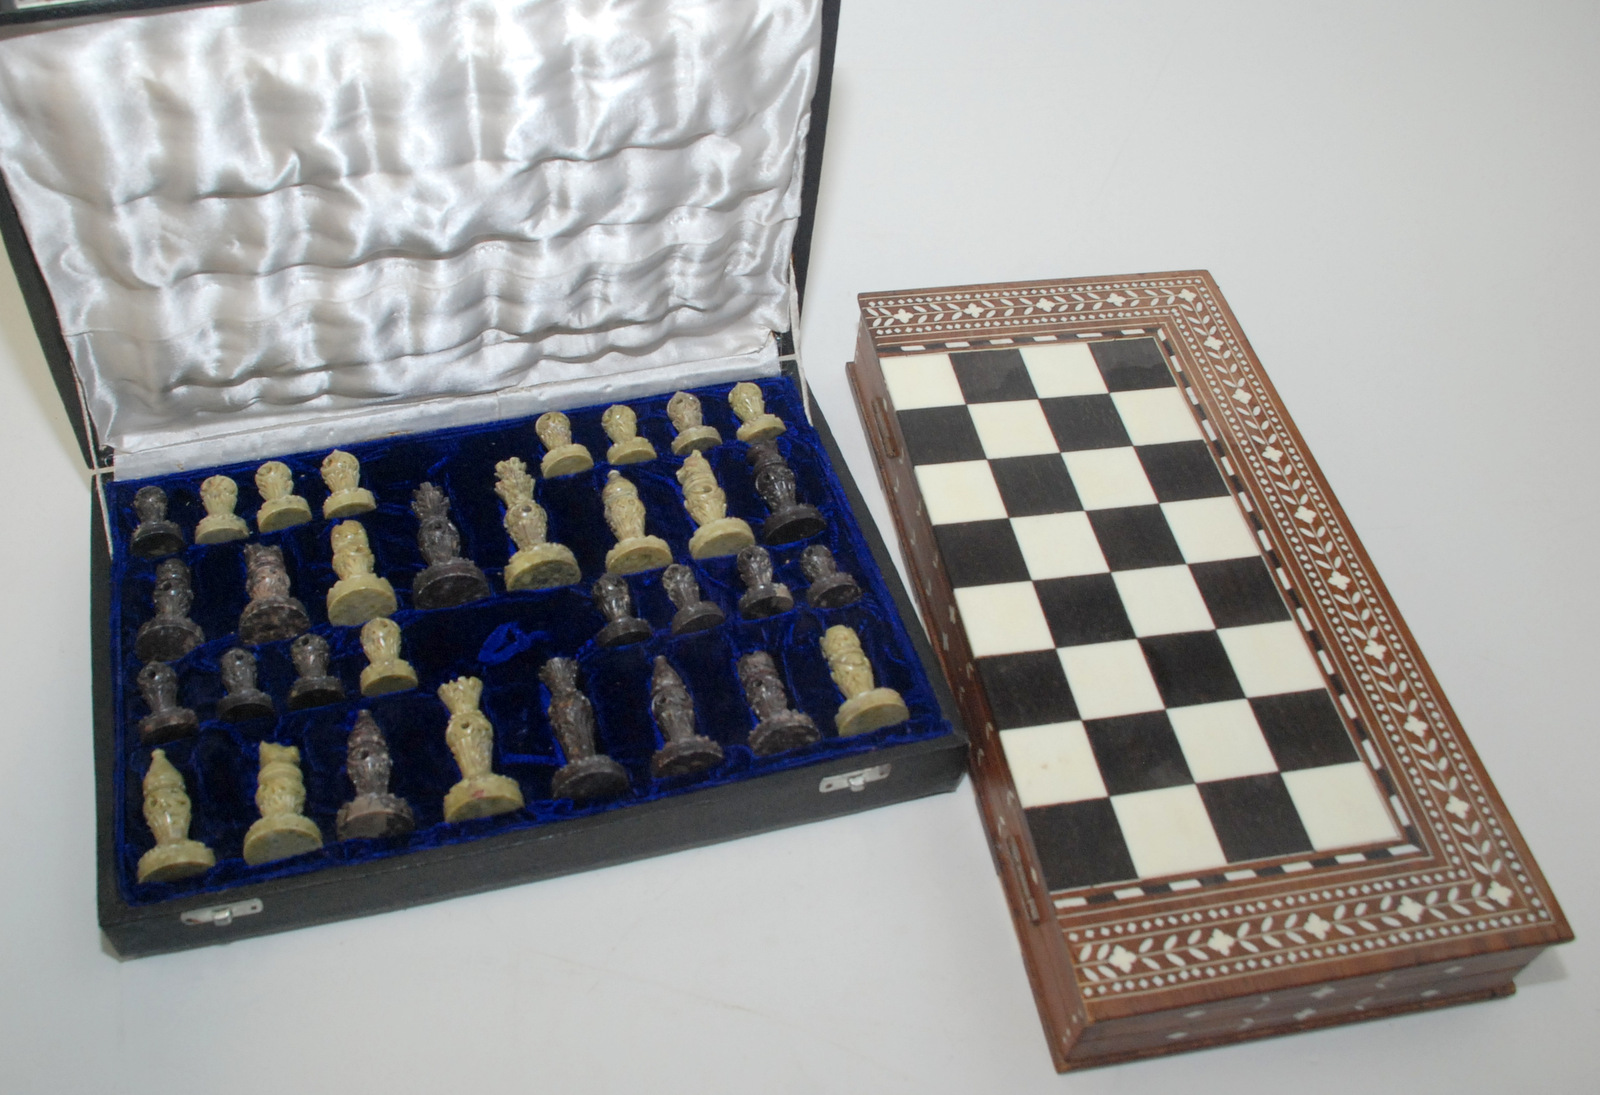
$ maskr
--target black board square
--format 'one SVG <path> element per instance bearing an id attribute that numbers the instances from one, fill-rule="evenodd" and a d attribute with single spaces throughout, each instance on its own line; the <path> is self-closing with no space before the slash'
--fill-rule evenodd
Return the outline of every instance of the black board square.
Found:
<path id="1" fill-rule="evenodd" d="M 1053 892 L 1080 887 L 1134 879 L 1136 872 L 1113 808 L 1108 798 L 1031 808 L 1025 811 L 1047 888 Z"/>
<path id="2" fill-rule="evenodd" d="M 1073 721 L 1079 715 L 1058 655 L 1052 650 L 978 658 L 976 663 L 998 730 Z"/>
<path id="3" fill-rule="evenodd" d="M 1309 852 L 1313 847 L 1281 776 L 1275 773 L 1263 774 L 1199 784 L 1198 789 L 1225 856 L 1232 862 Z"/>
<path id="4" fill-rule="evenodd" d="M 958 382 L 967 403 L 1012 401 L 1036 398 L 1036 393 L 1020 351 L 1013 349 L 998 349 L 960 352 L 952 352 L 949 356 Z"/>
<path id="5" fill-rule="evenodd" d="M 1206 563 L 1191 564 L 1190 569 L 1215 624 L 1219 628 L 1243 626 L 1289 619 L 1289 612 L 1264 561 L 1258 557 L 1230 559 Z"/>
<path id="6" fill-rule="evenodd" d="M 1201 441 L 1182 441 L 1163 444 L 1136 447 L 1136 451 L 1159 502 L 1173 502 L 1228 495 L 1229 491 L 1205 443 Z"/>
<path id="7" fill-rule="evenodd" d="M 1085 729 L 1108 793 L 1114 796 L 1192 783 L 1192 777 L 1179 742 L 1165 713 L 1157 711 L 1114 718 L 1085 720 Z"/>
<path id="8" fill-rule="evenodd" d="M 1111 340 L 1091 343 L 1090 348 L 1109 391 L 1125 391 L 1174 386 L 1175 382 L 1156 341 L 1150 338 Z"/>
<path id="9" fill-rule="evenodd" d="M 996 584 L 1028 580 L 1028 570 L 1009 521 L 1004 519 L 939 525 L 935 527 L 935 534 L 952 587 L 960 587 Z"/>
<path id="10" fill-rule="evenodd" d="M 1132 639 L 1134 631 L 1125 611 L 1113 578 L 1108 573 L 1035 581 L 1035 588 L 1054 642 L 1059 647 Z"/>
<path id="11" fill-rule="evenodd" d="M 1135 506 L 1092 511 L 1087 514 L 1110 570 L 1114 571 L 1181 564 L 1184 560 L 1160 506 Z"/>
<path id="12" fill-rule="evenodd" d="M 981 460 L 985 454 L 969 413 L 964 406 L 914 409 L 899 412 L 898 417 L 911 462 L 915 465 Z"/>
<path id="13" fill-rule="evenodd" d="M 1040 404 L 1062 452 L 1130 446 L 1131 442 L 1113 401 L 1109 395 L 1083 395 L 1041 399 Z"/>
<path id="14" fill-rule="evenodd" d="M 1082 507 L 1063 460 L 1059 455 L 1047 454 L 991 460 L 991 468 L 1007 513 L 1013 517 L 1031 516 L 1079 511 Z"/>
<path id="15" fill-rule="evenodd" d="M 1249 701 L 1280 771 L 1288 771 L 1356 761 L 1360 757 L 1326 689 L 1253 698 Z"/>
<path id="16" fill-rule="evenodd" d="M 1149 662 L 1152 674 L 1165 704 L 1174 707 L 1242 698 L 1243 692 L 1220 639 L 1213 630 L 1147 637 L 1139 640 Z"/>

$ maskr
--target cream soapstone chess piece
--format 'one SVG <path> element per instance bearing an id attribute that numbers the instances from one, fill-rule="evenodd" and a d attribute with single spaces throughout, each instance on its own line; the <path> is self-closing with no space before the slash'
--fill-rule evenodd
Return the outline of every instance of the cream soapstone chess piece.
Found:
<path id="1" fill-rule="evenodd" d="M 335 827 L 339 840 L 392 838 L 410 833 L 415 825 L 414 814 L 407 801 L 389 791 L 392 761 L 385 737 L 369 711 L 364 710 L 359 713 L 347 743 L 346 771 L 357 792 L 355 797 L 341 806 L 336 816 Z"/>
<path id="2" fill-rule="evenodd" d="M 680 456 L 720 445 L 722 438 L 717 429 L 703 423 L 701 405 L 697 397 L 689 393 L 680 391 L 674 394 L 668 402 L 666 410 L 676 435 L 672 444 L 673 452 Z"/>
<path id="3" fill-rule="evenodd" d="M 658 455 L 652 443 L 637 434 L 637 416 L 629 406 L 618 404 L 609 407 L 602 415 L 601 425 L 612 442 L 607 451 L 607 462 L 614 465 L 625 465 L 650 461 Z"/>
<path id="4" fill-rule="evenodd" d="M 208 845 L 188 837 L 192 813 L 182 776 L 159 748 L 153 751 L 150 767 L 143 780 L 143 813 L 147 824 L 155 838 L 155 845 L 139 858 L 136 877 L 140 883 L 176 881 L 203 873 L 215 865 L 215 855 Z"/>
<path id="5" fill-rule="evenodd" d="M 375 561 L 365 529 L 358 521 L 345 520 L 331 528 L 332 566 L 339 578 L 326 595 L 328 621 L 337 626 L 358 626 L 376 617 L 392 615 L 398 603 L 392 583 L 374 573 Z"/>
<path id="6" fill-rule="evenodd" d="M 150 560 L 183 551 L 185 543 L 180 527 L 166 517 L 168 501 L 165 491 L 158 486 L 150 485 L 139 489 L 133 500 L 133 507 L 140 520 L 129 540 L 130 550 L 137 555 Z"/>
<path id="7" fill-rule="evenodd" d="M 252 866 L 296 856 L 320 849 L 323 844 L 321 832 L 314 822 L 300 813 L 304 806 L 306 794 L 299 763 L 300 755 L 297 747 L 261 742 L 259 746 L 260 766 L 255 800 L 261 816 L 247 831 L 243 845 L 243 858 Z"/>
<path id="8" fill-rule="evenodd" d="M 401 628 L 387 617 L 378 617 L 365 624 L 361 632 L 361 644 L 370 664 L 361 671 L 360 684 L 362 696 L 371 697 L 412 689 L 418 686 L 418 677 L 413 667 L 400 657 L 401 643 Z"/>
<path id="9" fill-rule="evenodd" d="M 566 415 L 556 410 L 541 415 L 535 422 L 535 431 L 546 448 L 546 453 L 541 462 L 541 473 L 544 478 L 554 478 L 584 472 L 593 467 L 593 459 L 586 447 L 573 441 L 570 422 Z"/>
<path id="10" fill-rule="evenodd" d="M 645 532 L 646 510 L 633 483 L 613 469 L 601 493 L 605 518 L 618 542 L 606 555 L 606 570 L 614 574 L 629 574 L 663 567 L 672 562 L 670 549 L 664 540 Z"/>
<path id="11" fill-rule="evenodd" d="M 237 483 L 228 476 L 216 475 L 208 478 L 200 485 L 200 496 L 207 515 L 198 522 L 195 533 L 195 543 L 206 545 L 224 543 L 249 537 L 250 532 L 247 522 L 235 513 L 238 495 Z"/>
<path id="12" fill-rule="evenodd" d="M 241 613 L 238 629 L 240 640 L 253 645 L 291 638 L 309 628 L 309 617 L 304 605 L 290 594 L 290 582 L 285 566 L 282 549 L 275 545 L 247 544 L 244 549 L 247 569 L 246 586 L 251 599 Z"/>
<path id="13" fill-rule="evenodd" d="M 464 778 L 446 793 L 443 810 L 446 821 L 457 822 L 501 814 L 521 809 L 525 800 L 516 781 L 491 771 L 494 734 L 493 726 L 479 708 L 483 681 L 473 677 L 461 677 L 439 686 L 438 695 L 451 713 L 446 730 L 446 741 Z"/>
<path id="14" fill-rule="evenodd" d="M 685 507 L 698 527 L 689 542 L 691 555 L 697 560 L 734 554 L 755 543 L 755 536 L 749 525 L 740 518 L 726 516 L 726 495 L 716 481 L 712 468 L 702 452 L 690 453 L 675 475 L 683 489 Z"/>
<path id="15" fill-rule="evenodd" d="M 841 737 L 859 734 L 903 722 L 911 716 L 899 692 L 886 687 L 875 687 L 872 670 L 855 631 L 843 625 L 834 625 L 826 631 L 820 643 L 832 677 L 845 699 L 835 715 L 836 730 Z"/>
<path id="16" fill-rule="evenodd" d="M 334 450 L 325 457 L 321 466 L 321 476 L 330 493 L 323 503 L 323 517 L 330 520 L 353 517 L 376 509 L 376 499 L 370 490 L 360 486 L 360 465 L 356 456 L 341 450 Z"/>
<path id="17" fill-rule="evenodd" d="M 766 411 L 762 392 L 758 386 L 750 382 L 741 382 L 734 385 L 728 396 L 729 403 L 742 424 L 735 433 L 738 439 L 747 443 L 773 439 L 786 431 L 786 425 L 779 417 Z"/>
<path id="18" fill-rule="evenodd" d="M 572 552 L 562 544 L 547 542 L 548 522 L 546 513 L 533 498 L 534 481 L 519 458 L 513 457 L 496 464 L 497 483 L 495 489 L 506 506 L 504 527 L 518 549 L 509 560 L 504 572 L 506 590 L 538 590 L 570 585 L 580 580 L 581 572 Z"/>
<path id="19" fill-rule="evenodd" d="M 288 466 L 278 461 L 270 461 L 260 466 L 255 475 L 255 483 L 264 503 L 257 512 L 256 525 L 262 533 L 277 531 L 310 521 L 313 515 L 309 503 L 302 497 L 293 493 L 293 477 Z"/>

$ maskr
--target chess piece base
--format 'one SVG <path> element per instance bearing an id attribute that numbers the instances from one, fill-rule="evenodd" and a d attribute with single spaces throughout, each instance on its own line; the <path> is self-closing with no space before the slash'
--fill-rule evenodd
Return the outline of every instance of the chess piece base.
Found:
<path id="1" fill-rule="evenodd" d="M 614 797 L 628 791 L 629 781 L 626 772 L 618 762 L 606 755 L 597 755 L 572 761 L 556 772 L 551 781 L 552 798 L 564 798 L 580 801 Z"/>
<path id="2" fill-rule="evenodd" d="M 769 413 L 764 413 L 743 424 L 736 432 L 739 441 L 751 443 L 772 439 L 786 432 L 787 427 L 780 417 Z"/>
<path id="3" fill-rule="evenodd" d="M 339 840 L 392 838 L 410 833 L 416 827 L 413 812 L 405 800 L 393 794 L 359 795 L 341 806 L 336 816 L 336 832 Z"/>
<path id="4" fill-rule="evenodd" d="M 290 688 L 287 699 L 287 706 L 292 712 L 342 701 L 345 697 L 345 689 L 341 679 L 331 676 L 298 678 Z"/>
<path id="5" fill-rule="evenodd" d="M 750 746 L 757 755 L 769 755 L 812 744 L 820 739 L 820 733 L 812 720 L 803 713 L 792 710 L 787 710 L 757 724 L 748 737 Z"/>
<path id="6" fill-rule="evenodd" d="M 146 716 L 139 724 L 140 744 L 147 746 L 159 745 L 193 735 L 198 731 L 198 719 L 190 708 L 173 708 Z"/>
<path id="7" fill-rule="evenodd" d="M 651 765 L 652 777 L 659 779 L 681 777 L 704 771 L 721 763 L 724 758 L 723 750 L 714 740 L 697 735 L 684 740 L 668 743 L 654 754 Z"/>
<path id="8" fill-rule="evenodd" d="M 672 562 L 671 550 L 664 540 L 652 535 L 632 537 L 619 541 L 606 555 L 606 568 L 609 573 L 623 575 L 665 567 Z"/>
<path id="9" fill-rule="evenodd" d="M 371 697 L 412 689 L 418 687 L 418 678 L 413 667 L 402 659 L 397 661 L 371 664 L 364 668 L 359 678 L 362 696 Z"/>
<path id="10" fill-rule="evenodd" d="M 650 624 L 644 620 L 632 617 L 627 617 L 607 623 L 596 635 L 597 642 L 603 647 L 612 648 L 648 640 L 653 633 Z"/>
<path id="11" fill-rule="evenodd" d="M 842 572 L 837 572 L 820 579 L 808 586 L 806 596 L 810 605 L 817 608 L 830 609 L 841 607 L 854 603 L 862 597 L 862 591 L 852 575 Z"/>
<path id="12" fill-rule="evenodd" d="M 186 544 L 180 528 L 173 522 L 164 519 L 140 524 L 130 538 L 130 549 L 134 554 L 147 559 L 155 559 L 181 552 Z"/>
<path id="13" fill-rule="evenodd" d="M 581 580 L 581 572 L 571 551 L 561 544 L 545 543 L 515 552 L 503 572 L 507 590 L 534 590 L 554 588 L 573 584 Z"/>
<path id="14" fill-rule="evenodd" d="M 358 487 L 353 489 L 334 492 L 330 494 L 323 504 L 323 515 L 325 519 L 331 520 L 347 518 L 370 512 L 376 508 L 376 502 L 373 493 L 366 488 Z"/>
<path id="15" fill-rule="evenodd" d="M 857 735 L 905 721 L 910 717 L 909 710 L 898 692 L 884 687 L 879 687 L 852 697 L 841 705 L 835 717 L 836 730 L 841 737 Z"/>
<path id="16" fill-rule="evenodd" d="M 691 556 L 697 560 L 735 554 L 742 549 L 755 543 L 754 534 L 746 522 L 736 517 L 725 517 L 708 523 L 698 529 L 691 537 L 689 543 Z"/>
<path id="17" fill-rule="evenodd" d="M 158 616 L 146 622 L 138 631 L 135 642 L 135 653 L 141 662 L 161 661 L 168 662 L 177 661 L 204 641 L 203 630 L 187 617 L 167 618 Z"/>
<path id="18" fill-rule="evenodd" d="M 294 598 L 252 600 L 246 607 L 240 617 L 238 634 L 241 641 L 253 645 L 291 638 L 305 631 L 309 626 L 309 617 L 303 604 Z"/>
<path id="19" fill-rule="evenodd" d="M 412 590 L 414 607 L 425 609 L 449 608 L 491 597 L 492 590 L 483 572 L 468 559 L 452 559 L 426 568 L 413 581 Z"/>
<path id="20" fill-rule="evenodd" d="M 714 426 L 703 425 L 688 428 L 677 434 L 672 444 L 672 449 L 675 454 L 685 456 L 692 452 L 703 451 L 721 444 L 722 440 L 720 433 Z"/>
<path id="21" fill-rule="evenodd" d="M 276 712 L 271 698 L 264 692 L 259 689 L 250 689 L 226 695 L 217 701 L 216 708 L 218 717 L 231 722 L 242 722 L 254 719 L 273 716 Z"/>
<path id="22" fill-rule="evenodd" d="M 547 479 L 581 473 L 593 468 L 593 460 L 591 455 L 583 445 L 576 443 L 558 446 L 547 452 L 541 461 L 541 475 Z"/>
<path id="23" fill-rule="evenodd" d="M 769 617 L 788 611 L 794 607 L 794 599 L 787 586 L 781 583 L 750 588 L 739 599 L 738 608 L 741 615 L 748 619 L 759 619 Z"/>
<path id="24" fill-rule="evenodd" d="M 264 502 L 257 514 L 257 527 L 263 534 L 299 525 L 312 520 L 312 513 L 309 503 L 297 494 L 290 497 Z"/>
<path id="25" fill-rule="evenodd" d="M 220 515 L 210 515 L 200 520 L 196 527 L 195 542 L 202 545 L 213 545 L 247 538 L 250 534 L 248 525 L 244 519 L 235 514 L 224 514 Z"/>
<path id="26" fill-rule="evenodd" d="M 397 608 L 397 600 L 392 584 L 385 579 L 371 574 L 360 574 L 338 581 L 329 589 L 326 600 L 329 623 L 338 626 L 357 626 L 377 617 L 391 615 Z"/>
<path id="27" fill-rule="evenodd" d="M 444 801 L 444 817 L 447 822 L 457 822 L 498 815 L 521 809 L 525 803 L 520 789 L 515 780 L 503 775 L 491 773 L 480 777 L 460 781 L 449 790 Z"/>
<path id="28" fill-rule="evenodd" d="M 607 462 L 613 465 L 626 465 L 650 461 L 656 458 L 657 453 L 651 441 L 641 437 L 635 437 L 628 440 L 612 444 L 607 450 Z"/>
<path id="29" fill-rule="evenodd" d="M 671 621 L 671 631 L 674 636 L 687 635 L 715 628 L 724 623 L 726 618 L 722 608 L 711 602 L 701 601 L 677 610 Z"/>
<path id="30" fill-rule="evenodd" d="M 297 813 L 258 819 L 247 832 L 243 845 L 243 859 L 252 866 L 296 856 L 320 849 L 324 845 L 321 832 L 313 821 Z"/>
<path id="31" fill-rule="evenodd" d="M 798 503 L 793 506 L 769 516 L 762 525 L 762 539 L 769 544 L 790 543 L 807 538 L 823 531 L 828 523 L 817 508 L 805 503 Z"/>
<path id="32" fill-rule="evenodd" d="M 140 883 L 176 881 L 203 873 L 215 865 L 215 856 L 212 850 L 200 841 L 186 840 L 154 846 L 140 857 L 137 867 L 137 879 Z"/>

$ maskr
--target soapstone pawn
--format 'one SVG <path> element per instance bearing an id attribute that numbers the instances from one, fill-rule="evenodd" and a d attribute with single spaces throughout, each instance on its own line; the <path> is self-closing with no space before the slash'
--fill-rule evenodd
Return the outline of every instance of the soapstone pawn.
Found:
<path id="1" fill-rule="evenodd" d="M 836 730 L 841 737 L 854 735 L 903 722 L 911 716 L 900 693 L 886 687 L 875 687 L 872 670 L 855 631 L 843 625 L 835 625 L 828 629 L 820 641 L 822 651 L 829 665 L 832 678 L 845 698 L 835 717 Z"/>
<path id="2" fill-rule="evenodd" d="M 219 717 L 231 722 L 242 722 L 275 715 L 275 707 L 270 697 L 257 687 L 257 664 L 254 655 L 242 648 L 236 647 L 224 653 L 220 660 L 220 674 L 226 693 L 217 703 L 216 710 Z"/>
<path id="3" fill-rule="evenodd" d="M 238 484 L 228 476 L 217 475 L 207 478 L 200 486 L 201 501 L 208 514 L 196 525 L 195 540 L 197 544 L 212 545 L 247 538 L 250 533 L 247 522 L 234 512 L 238 496 Z"/>
<path id="4" fill-rule="evenodd" d="M 605 518 L 617 541 L 606 555 L 606 570 L 613 574 L 628 574 L 664 567 L 672 561 L 670 549 L 664 540 L 645 532 L 646 510 L 633 483 L 613 469 L 601 493 Z"/>
<path id="5" fill-rule="evenodd" d="M 288 692 L 287 705 L 292 712 L 342 701 L 346 697 L 342 679 L 329 673 L 330 652 L 327 641 L 318 634 L 307 632 L 296 638 L 289 649 L 297 672 L 297 678 Z"/>
<path id="6" fill-rule="evenodd" d="M 592 589 L 592 596 L 597 606 L 608 620 L 595 637 L 601 646 L 608 648 L 623 646 L 649 639 L 653 631 L 649 623 L 634 616 L 630 589 L 624 576 L 605 574 L 596 579 Z"/>
<path id="7" fill-rule="evenodd" d="M 142 662 L 177 661 L 204 641 L 204 632 L 187 614 L 192 603 L 192 592 L 189 569 L 180 559 L 168 558 L 157 565 L 157 581 L 151 597 L 157 614 L 139 628 L 135 640 L 135 654 Z"/>
<path id="8" fill-rule="evenodd" d="M 774 441 L 758 441 L 750 446 L 747 458 L 755 467 L 755 488 L 769 508 L 770 515 L 763 525 L 761 538 L 769 544 L 790 543 L 816 534 L 826 529 L 826 521 L 817 507 L 796 501 L 797 482 L 795 475 L 780 453 Z"/>
<path id="9" fill-rule="evenodd" d="M 596 751 L 596 726 L 594 709 L 577 684 L 578 665 L 575 660 L 557 657 L 547 661 L 539 675 L 550 691 L 552 699 L 546 712 L 567 763 L 552 776 L 551 797 L 582 801 L 613 797 L 628 791 L 629 783 L 625 769 L 614 759 Z"/>
<path id="10" fill-rule="evenodd" d="M 714 447 L 723 441 L 717 428 L 703 424 L 701 404 L 696 396 L 681 391 L 674 394 L 668 402 L 666 411 L 676 433 L 672 446 L 673 452 L 680 456 Z"/>
<path id="11" fill-rule="evenodd" d="M 392 761 L 385 737 L 369 711 L 362 709 L 348 738 L 346 771 L 356 791 L 355 796 L 338 809 L 334 823 L 339 840 L 392 838 L 410 833 L 415 825 L 414 813 L 407 801 L 389 791 Z"/>
<path id="12" fill-rule="evenodd" d="M 742 423 L 736 434 L 739 440 L 749 443 L 768 440 L 777 437 L 786 431 L 786 426 L 780 417 L 765 411 L 763 393 L 755 383 L 741 381 L 730 390 L 727 400 Z"/>
<path id="13" fill-rule="evenodd" d="M 138 689 L 150 711 L 140 722 L 138 728 L 140 743 L 144 745 L 160 744 L 186 737 L 198 731 L 198 720 L 193 710 L 178 705 L 177 697 L 179 681 L 175 672 L 166 662 L 154 661 L 144 665 L 137 678 Z"/>
<path id="14" fill-rule="evenodd" d="M 653 663 L 650 706 L 653 717 L 664 738 L 664 745 L 652 756 L 651 773 L 657 779 L 679 777 L 693 774 L 715 766 L 724 759 L 723 750 L 718 743 L 696 731 L 693 700 L 680 677 L 663 656 L 657 656 Z"/>
<path id="15" fill-rule="evenodd" d="M 374 573 L 375 561 L 365 529 L 359 521 L 345 520 L 331 528 L 332 566 L 339 578 L 325 595 L 328 621 L 337 626 L 357 626 L 377 617 L 390 615 L 399 607 L 392 583 Z"/>
<path id="16" fill-rule="evenodd" d="M 607 462 L 614 465 L 625 465 L 649 461 L 656 458 L 657 453 L 651 441 L 637 435 L 637 415 L 629 406 L 619 404 L 610 406 L 603 414 L 601 421 L 604 430 L 612 442 L 607 452 Z"/>
<path id="17" fill-rule="evenodd" d="M 787 695 L 771 655 L 763 650 L 741 656 L 737 666 L 737 672 L 748 704 L 758 720 L 748 739 L 751 748 L 757 755 L 768 755 L 811 744 L 820 739 L 820 732 L 808 716 L 789 707 Z"/>
<path id="18" fill-rule="evenodd" d="M 424 482 L 413 494 L 412 509 L 420 522 L 418 536 L 419 550 L 429 564 L 412 582 L 414 605 L 422 610 L 453 607 L 487 598 L 492 592 L 486 577 L 474 563 L 460 556 L 460 534 L 449 518 L 449 501 L 443 492 L 431 482 Z"/>
<path id="19" fill-rule="evenodd" d="M 446 730 L 446 741 L 463 776 L 445 795 L 443 810 L 445 821 L 457 822 L 507 813 L 524 807 L 524 797 L 515 779 L 491 771 L 495 729 L 479 708 L 483 684 L 479 678 L 461 677 L 439 686 L 438 695 L 451 714 Z"/>
<path id="20" fill-rule="evenodd" d="M 693 451 L 681 465 L 675 476 L 683 488 L 685 508 L 698 527 L 689 540 L 690 553 L 696 560 L 734 554 L 756 541 L 748 523 L 739 518 L 726 516 L 726 495 L 716 481 L 712 468 L 702 453 Z"/>
<path id="21" fill-rule="evenodd" d="M 663 586 L 677 610 L 671 621 L 671 632 L 675 637 L 719 627 L 725 620 L 725 614 L 717 604 L 702 599 L 700 587 L 694 571 L 690 567 L 674 563 L 663 572 Z"/>
<path id="22" fill-rule="evenodd" d="M 238 630 L 240 640 L 253 645 L 290 638 L 306 630 L 310 622 L 304 605 L 290 595 L 290 584 L 281 547 L 274 545 L 246 544 L 245 549 L 247 571 L 246 586 L 251 599 L 241 614 Z"/>
<path id="23" fill-rule="evenodd" d="M 309 503 L 302 497 L 293 493 L 292 473 L 288 466 L 278 461 L 269 461 L 260 466 L 255 475 L 255 483 L 264 503 L 257 512 L 256 527 L 263 533 L 272 532 L 302 524 L 313 519 Z"/>
<path id="24" fill-rule="evenodd" d="M 401 629 L 394 621 L 380 616 L 364 625 L 361 632 L 361 642 L 369 664 L 360 673 L 360 688 L 363 696 L 372 697 L 417 688 L 418 678 L 415 669 L 400 656 L 401 644 Z"/>
<path id="25" fill-rule="evenodd" d="M 799 560 L 801 569 L 810 583 L 806 592 L 808 603 L 816 608 L 831 609 L 854 603 L 862 597 L 862 591 L 853 576 L 839 570 L 830 549 L 823 544 L 813 544 L 803 550 Z"/>
<path id="26" fill-rule="evenodd" d="M 143 815 L 155 839 L 155 845 L 144 853 L 138 861 L 136 876 L 139 883 L 176 881 L 203 873 L 215 865 L 215 854 L 205 843 L 189 838 L 188 833 L 192 815 L 191 802 L 186 792 L 182 776 L 167 758 L 162 749 L 153 750 L 150 766 L 143 780 Z"/>
<path id="27" fill-rule="evenodd" d="M 541 462 L 541 473 L 544 478 L 554 478 L 584 472 L 593 467 L 593 459 L 586 447 L 573 441 L 570 421 L 567 416 L 557 410 L 541 414 L 535 423 L 535 431 L 545 446 L 546 452 Z"/>
<path id="28" fill-rule="evenodd" d="M 141 520 L 130 537 L 130 548 L 134 554 L 147 559 L 156 559 L 182 551 L 186 545 L 181 529 L 166 517 L 168 500 L 165 491 L 158 486 L 150 485 L 139 489 L 134 497 L 133 508 Z"/>
<path id="29" fill-rule="evenodd" d="M 507 590 L 546 589 L 573 584 L 580 580 L 581 573 L 573 553 L 562 544 L 547 542 L 548 521 L 546 513 L 533 498 L 534 481 L 519 458 L 511 457 L 496 464 L 497 483 L 495 489 L 507 507 L 503 525 L 517 548 L 503 572 Z"/>
<path id="30" fill-rule="evenodd" d="M 766 549 L 755 544 L 740 551 L 737 557 L 736 568 L 746 589 L 738 601 L 739 612 L 747 619 L 759 619 L 786 612 L 794 607 L 794 599 L 787 586 L 774 580 L 771 556 Z"/>
<path id="31" fill-rule="evenodd" d="M 370 512 L 376 508 L 376 501 L 372 492 L 360 485 L 360 463 L 354 455 L 341 450 L 334 450 L 325 457 L 321 466 L 321 476 L 330 493 L 323 503 L 323 517 L 330 520 L 347 518 Z"/>
<path id="32" fill-rule="evenodd" d="M 255 800 L 261 816 L 247 831 L 243 844 L 243 859 L 252 866 L 296 856 L 320 849 L 323 844 L 321 831 L 313 821 L 302 814 L 306 795 L 297 747 L 261 742 L 259 746 L 259 762 L 258 785 Z"/>

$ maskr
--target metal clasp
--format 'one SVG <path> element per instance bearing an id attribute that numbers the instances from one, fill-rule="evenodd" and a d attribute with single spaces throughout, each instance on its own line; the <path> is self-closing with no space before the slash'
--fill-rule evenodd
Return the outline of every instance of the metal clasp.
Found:
<path id="1" fill-rule="evenodd" d="M 192 909 L 182 913 L 180 919 L 185 925 L 212 925 L 218 927 L 227 927 L 237 918 L 258 913 L 263 910 L 263 902 L 259 899 L 249 899 L 235 903 Z"/>
<path id="2" fill-rule="evenodd" d="M 821 780 L 819 790 L 823 794 L 847 789 L 857 793 L 863 791 L 868 783 L 887 779 L 890 774 L 892 765 L 886 763 L 881 765 L 826 777 Z"/>

